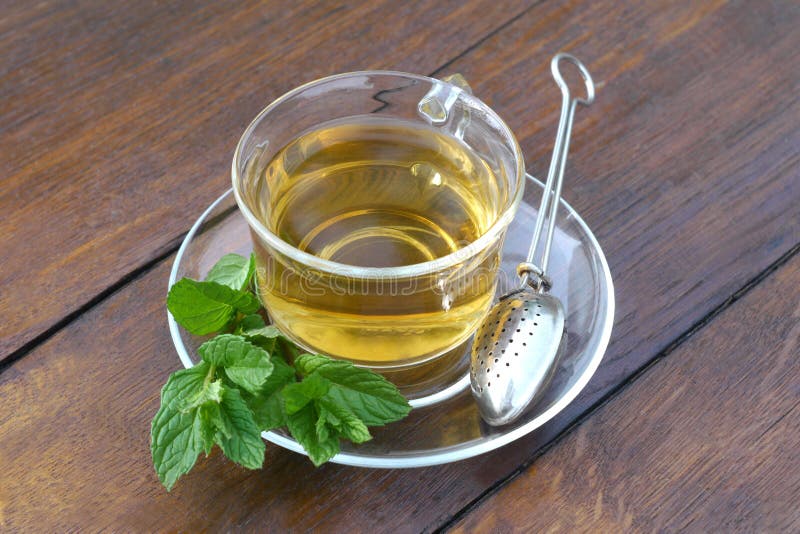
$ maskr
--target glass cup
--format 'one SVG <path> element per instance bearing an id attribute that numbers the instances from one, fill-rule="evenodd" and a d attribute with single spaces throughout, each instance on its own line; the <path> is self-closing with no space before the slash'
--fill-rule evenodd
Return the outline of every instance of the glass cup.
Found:
<path id="1" fill-rule="evenodd" d="M 473 95 L 460 77 L 445 81 L 401 72 L 370 71 L 341 74 L 313 81 L 287 93 L 265 108 L 246 129 L 235 151 L 232 167 L 233 190 L 239 207 L 250 228 L 257 262 L 256 279 L 259 295 L 273 322 L 289 337 L 303 348 L 377 369 L 403 369 L 442 356 L 467 340 L 487 313 L 494 297 L 503 239 L 522 197 L 525 175 L 522 153 L 510 129 L 491 109 Z"/>

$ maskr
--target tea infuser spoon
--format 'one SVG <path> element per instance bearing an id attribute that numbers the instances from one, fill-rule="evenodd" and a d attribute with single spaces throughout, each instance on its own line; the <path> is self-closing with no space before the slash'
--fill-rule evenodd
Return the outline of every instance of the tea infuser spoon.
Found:
<path id="1" fill-rule="evenodd" d="M 546 274 L 555 227 L 557 209 L 560 198 L 574 114 L 577 104 L 590 105 L 594 99 L 594 84 L 586 67 L 574 56 L 560 52 L 551 59 L 551 72 L 562 93 L 562 108 L 551 161 L 531 244 L 526 261 L 518 265 L 517 272 L 521 279 L 520 287 L 502 296 L 476 331 L 472 346 L 470 375 L 472 392 L 482 417 L 490 425 L 497 426 L 511 423 L 530 405 L 540 398 L 551 378 L 565 337 L 565 314 L 563 306 L 558 298 L 548 293 L 552 285 L 550 278 Z M 559 70 L 559 64 L 564 59 L 578 67 L 585 83 L 587 94 L 586 98 L 572 98 L 568 87 Z M 546 217 L 549 223 L 540 260 L 536 263 L 535 258 Z"/>

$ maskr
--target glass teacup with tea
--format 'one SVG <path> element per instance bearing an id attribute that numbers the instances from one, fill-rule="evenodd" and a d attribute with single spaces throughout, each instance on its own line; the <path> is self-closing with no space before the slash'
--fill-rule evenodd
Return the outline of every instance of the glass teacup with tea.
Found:
<path id="1" fill-rule="evenodd" d="M 342 74 L 317 80 L 285 94 L 261 112 L 247 128 L 236 149 L 232 169 L 235 198 L 251 229 L 257 263 L 257 290 L 274 324 L 303 348 L 380 370 L 405 369 L 436 358 L 465 343 L 483 319 L 494 298 L 503 239 L 521 199 L 525 180 L 523 157 L 511 130 L 489 107 L 472 95 L 464 84 L 386 70 Z"/>

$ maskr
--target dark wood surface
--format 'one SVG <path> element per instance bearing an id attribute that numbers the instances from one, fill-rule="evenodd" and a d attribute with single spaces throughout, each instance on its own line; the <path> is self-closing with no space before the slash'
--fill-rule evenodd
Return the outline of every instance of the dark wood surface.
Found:
<path id="1" fill-rule="evenodd" d="M 10 530 L 306 530 L 420 531 L 454 527 L 472 531 L 614 527 L 750 530 L 797 526 L 797 507 L 778 505 L 798 501 L 797 456 L 780 448 L 797 440 L 797 372 L 798 250 L 800 243 L 800 9 L 795 2 L 610 2 L 372 3 L 346 11 L 315 4 L 191 4 L 75 2 L 0 6 L 0 117 L 1 288 L 0 365 L 0 526 Z M 558 114 L 558 93 L 549 77 L 548 57 L 564 48 L 584 59 L 598 83 L 598 101 L 576 119 L 565 196 L 593 228 L 612 266 L 618 305 L 611 345 L 596 375 L 578 399 L 545 428 L 491 454 L 454 464 L 424 469 L 382 471 L 328 465 L 316 470 L 300 456 L 269 445 L 264 471 L 239 470 L 214 453 L 167 494 L 154 476 L 148 450 L 149 422 L 157 407 L 159 387 L 178 363 L 165 326 L 163 300 L 171 253 L 200 210 L 227 187 L 230 152 L 244 126 L 268 101 L 303 81 L 336 71 L 381 67 L 441 75 L 459 71 L 516 132 L 532 173 L 545 173 Z M 783 413 L 774 438 L 754 438 Z M 592 485 L 580 488 L 581 476 L 591 476 Z M 728 425 L 703 433 L 716 420 Z M 647 487 L 654 468 L 661 479 Z M 665 425 L 693 424 L 670 432 Z"/>
<path id="2" fill-rule="evenodd" d="M 691 531 L 800 532 L 800 514 L 796 499 L 800 484 L 800 365 L 800 305 L 795 288 L 800 284 L 800 257 L 794 258 L 714 319 L 661 362 L 646 369 L 619 394 L 537 460 L 535 464 L 465 514 L 453 532 L 552 532 Z"/>

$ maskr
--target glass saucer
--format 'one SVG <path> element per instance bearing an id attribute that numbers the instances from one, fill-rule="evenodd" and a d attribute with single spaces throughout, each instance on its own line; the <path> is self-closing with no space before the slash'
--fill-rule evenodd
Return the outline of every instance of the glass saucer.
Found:
<path id="1" fill-rule="evenodd" d="M 459 353 L 449 357 L 455 371 L 444 373 L 417 373 L 427 378 L 424 386 L 408 395 L 414 408 L 405 420 L 371 430 L 374 439 L 359 446 L 342 441 L 342 451 L 330 461 L 347 465 L 384 468 L 418 467 L 452 462 L 482 454 L 514 441 L 546 423 L 567 406 L 585 386 L 599 365 L 608 344 L 614 316 L 614 296 L 612 280 L 604 255 L 592 232 L 576 212 L 561 199 L 548 273 L 554 282 L 552 293 L 562 300 L 567 316 L 567 346 L 544 398 L 525 412 L 517 421 L 503 427 L 491 427 L 482 422 L 469 390 L 466 373 L 469 345 L 462 347 Z M 224 254 L 234 252 L 246 255 L 252 250 L 249 230 L 229 190 L 214 202 L 197 220 L 185 238 L 175 258 L 169 281 L 169 287 L 182 277 L 202 279 L 214 263 Z M 523 201 L 505 239 L 498 296 L 517 285 L 516 265 L 525 259 L 535 222 L 537 208 Z M 205 338 L 190 335 L 168 315 L 171 334 L 183 366 L 190 367 L 198 360 L 197 349 Z M 264 439 L 296 452 L 303 453 L 302 447 L 283 431 L 263 432 Z M 529 175 L 527 186 L 535 191 L 534 198 L 541 198 L 542 183 Z M 443 376 L 432 381 L 429 376 Z"/>

